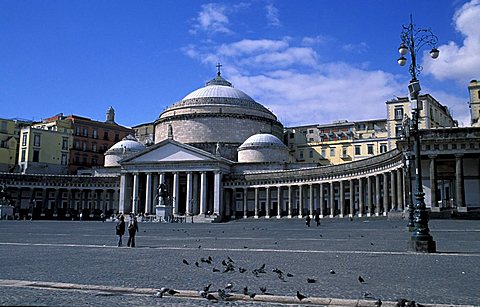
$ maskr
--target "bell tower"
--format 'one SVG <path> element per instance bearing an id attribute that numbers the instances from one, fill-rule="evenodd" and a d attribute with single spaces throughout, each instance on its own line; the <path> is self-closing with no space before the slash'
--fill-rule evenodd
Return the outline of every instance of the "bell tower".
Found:
<path id="1" fill-rule="evenodd" d="M 471 80 L 468 87 L 469 93 L 469 97 L 470 99 L 469 104 L 471 116 L 471 126 L 476 127 L 480 127 L 480 82 L 476 80 Z"/>
<path id="2" fill-rule="evenodd" d="M 114 124 L 115 122 L 115 111 L 111 105 L 107 111 L 106 116 L 106 121 L 107 123 L 111 123 Z"/>

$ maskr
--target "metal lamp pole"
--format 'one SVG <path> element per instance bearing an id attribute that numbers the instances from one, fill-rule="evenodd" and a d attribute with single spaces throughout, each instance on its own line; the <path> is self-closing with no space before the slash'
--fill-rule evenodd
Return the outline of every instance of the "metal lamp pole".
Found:
<path id="1" fill-rule="evenodd" d="M 409 72 L 412 78 L 408 86 L 410 97 L 412 116 L 412 126 L 411 133 L 414 137 L 413 152 L 415 163 L 416 172 L 415 177 L 416 185 L 415 200 L 416 198 L 415 208 L 413 216 L 413 222 L 415 229 L 412 234 L 409 246 L 410 250 L 420 252 L 436 252 L 436 244 L 429 232 L 428 223 L 429 218 L 424 199 L 424 195 L 422 181 L 421 158 L 421 147 L 419 125 L 420 112 L 422 108 L 422 104 L 418 98 L 421 89 L 417 76 L 421 72 L 422 68 L 416 61 L 416 57 L 421 48 L 427 45 L 431 47 L 430 55 L 435 60 L 439 54 L 439 50 L 435 48 L 437 41 L 437 37 L 432 33 L 430 29 L 418 29 L 413 23 L 411 14 L 410 16 L 410 24 L 402 26 L 401 38 L 402 42 L 398 50 L 401 56 L 397 61 L 400 66 L 405 66 L 407 59 L 403 56 L 409 53 L 411 58 L 411 63 L 409 68 Z"/>

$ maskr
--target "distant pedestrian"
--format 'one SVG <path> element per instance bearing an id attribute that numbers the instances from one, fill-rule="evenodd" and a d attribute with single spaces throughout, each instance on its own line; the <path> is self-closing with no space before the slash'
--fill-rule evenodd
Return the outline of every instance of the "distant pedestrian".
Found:
<path id="1" fill-rule="evenodd" d="M 83 214 L 81 211 L 79 215 L 79 220 L 82 221 L 83 219 Z"/>
<path id="2" fill-rule="evenodd" d="M 125 225 L 124 216 L 122 215 L 120 215 L 119 220 L 116 225 L 116 235 L 120 236 L 119 237 L 118 243 L 118 247 L 121 247 L 122 245 L 122 237 L 125 233 Z"/>
<path id="3" fill-rule="evenodd" d="M 320 218 L 318 213 L 315 214 L 315 220 L 317 228 L 320 224 Z"/>
<path id="4" fill-rule="evenodd" d="M 128 247 L 135 247 L 135 236 L 137 231 L 138 233 L 138 227 L 137 218 L 135 217 L 132 219 L 131 219 L 128 225 L 128 229 L 129 237 L 127 244 Z"/>
<path id="5" fill-rule="evenodd" d="M 105 223 L 105 218 L 106 220 L 105 215 L 103 212 L 102 212 L 100 216 L 103 223 L 104 221 Z"/>
<path id="6" fill-rule="evenodd" d="M 306 223 L 307 227 L 310 227 L 311 219 L 309 214 L 307 214 L 306 219 Z"/>

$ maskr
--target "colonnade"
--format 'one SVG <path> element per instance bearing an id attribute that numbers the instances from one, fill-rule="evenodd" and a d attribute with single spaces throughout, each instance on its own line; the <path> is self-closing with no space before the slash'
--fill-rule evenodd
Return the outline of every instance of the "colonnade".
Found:
<path id="1" fill-rule="evenodd" d="M 297 217 L 302 218 L 308 214 L 312 217 L 317 213 L 321 218 L 328 217 L 378 216 L 385 215 L 392 209 L 403 211 L 405 207 L 404 194 L 405 183 L 402 168 L 396 169 L 374 174 L 367 174 L 361 177 L 344 178 L 306 182 L 299 182 L 233 187 L 225 187 L 231 191 L 231 198 L 226 205 L 231 208 L 231 212 L 238 217 L 246 218 L 252 216 L 256 218 L 262 217 L 267 218 L 275 217 L 280 218 L 285 217 L 290 218 Z"/>

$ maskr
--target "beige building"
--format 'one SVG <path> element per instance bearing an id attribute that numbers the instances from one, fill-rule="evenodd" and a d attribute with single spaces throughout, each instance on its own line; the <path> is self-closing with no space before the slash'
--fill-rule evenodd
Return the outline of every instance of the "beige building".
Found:
<path id="1" fill-rule="evenodd" d="M 18 158 L 18 163 L 21 173 L 50 174 L 65 174 L 68 172 L 69 150 L 72 146 L 73 140 L 72 135 L 73 129 L 65 127 L 61 129 L 55 130 L 48 127 L 39 126 L 24 127 L 20 133 L 20 140 Z"/>
<path id="2" fill-rule="evenodd" d="M 152 123 L 143 123 L 145 124 L 141 124 L 131 127 L 134 131 L 135 138 L 143 144 L 148 146 L 154 144 L 155 142 L 154 124 Z"/>
<path id="3" fill-rule="evenodd" d="M 330 124 L 320 125 L 313 125 L 285 128 L 285 141 L 294 160 L 298 162 L 318 163 L 320 165 L 336 165 L 359 160 L 386 152 L 388 143 L 387 136 L 386 119 L 351 122 L 346 120 L 334 122 Z"/>
<path id="4" fill-rule="evenodd" d="M 23 127 L 32 123 L 24 120 L 14 119 L 4 119 L 0 118 L 0 172 L 13 172 L 17 164 L 18 149 L 20 130 Z"/>
<path id="5" fill-rule="evenodd" d="M 471 125 L 474 127 L 480 127 L 480 82 L 476 80 L 471 80 L 468 87 L 470 100 L 469 103 L 470 110 L 471 114 Z"/>

